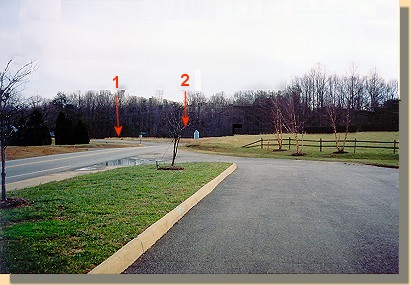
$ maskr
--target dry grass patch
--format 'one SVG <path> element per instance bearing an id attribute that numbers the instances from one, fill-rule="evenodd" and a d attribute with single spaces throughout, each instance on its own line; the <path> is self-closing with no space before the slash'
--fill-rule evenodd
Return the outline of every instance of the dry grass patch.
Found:
<path id="1" fill-rule="evenodd" d="M 61 146 L 52 144 L 48 146 L 11 146 L 7 147 L 6 152 L 6 160 L 11 160 L 27 158 L 42 156 L 67 153 L 80 152 L 96 149 L 107 148 L 121 148 L 125 147 L 138 146 L 137 142 L 133 144 L 127 143 L 109 143 L 97 141 L 91 141 L 91 144 L 71 145 L 65 145 Z"/>

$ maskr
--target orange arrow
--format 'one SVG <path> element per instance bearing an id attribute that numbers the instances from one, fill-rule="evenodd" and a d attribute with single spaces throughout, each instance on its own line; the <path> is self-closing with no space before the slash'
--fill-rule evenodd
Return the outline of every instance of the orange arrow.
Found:
<path id="1" fill-rule="evenodd" d="M 114 128 L 116 132 L 118 137 L 120 137 L 120 134 L 122 130 L 122 126 L 114 126 Z"/>
<path id="2" fill-rule="evenodd" d="M 121 132 L 122 130 L 122 126 L 120 126 L 119 118 L 118 103 L 118 94 L 116 97 L 116 102 L 115 100 L 116 106 L 116 126 L 114 126 L 114 128 L 116 132 L 118 137 L 120 137 Z"/>
<path id="3" fill-rule="evenodd" d="M 187 126 L 189 120 L 189 116 L 187 116 L 187 98 L 186 91 L 184 91 L 184 116 L 183 114 L 182 119 L 184 126 Z"/>

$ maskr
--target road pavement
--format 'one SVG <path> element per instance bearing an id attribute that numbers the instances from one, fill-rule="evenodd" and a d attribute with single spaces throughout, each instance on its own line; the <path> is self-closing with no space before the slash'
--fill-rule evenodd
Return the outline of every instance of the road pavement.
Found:
<path id="1" fill-rule="evenodd" d="M 107 162 L 114 162 L 120 159 L 132 157 L 140 158 L 142 162 L 150 162 L 154 163 L 154 159 L 165 159 L 170 156 L 168 144 L 160 143 L 147 143 L 142 147 L 108 148 L 72 153 L 45 156 L 7 161 L 6 164 L 7 170 L 6 183 L 10 183 L 67 171 L 79 169 L 100 164 L 104 164 Z"/>
<path id="2" fill-rule="evenodd" d="M 201 273 L 333 273 L 398 273 L 399 229 L 399 190 L 398 169 L 392 169 L 328 162 L 239 158 L 231 158 L 239 168 L 222 182 L 214 191 L 197 205 L 133 265 L 127 269 L 124 273 L 174 273 L 178 274 Z M 194 155 L 183 152 L 181 157 L 191 161 Z M 226 160 L 227 158 L 214 157 L 214 160 Z M 211 157 L 203 155 L 205 160 Z"/>

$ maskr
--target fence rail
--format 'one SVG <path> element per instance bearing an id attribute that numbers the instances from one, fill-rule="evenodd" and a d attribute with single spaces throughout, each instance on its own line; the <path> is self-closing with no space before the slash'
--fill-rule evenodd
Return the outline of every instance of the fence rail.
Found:
<path id="1" fill-rule="evenodd" d="M 352 145 L 346 144 L 344 148 L 353 148 L 354 154 L 358 148 L 386 149 L 392 149 L 395 155 L 399 149 L 399 141 L 395 140 L 390 142 L 374 141 L 366 141 L 354 139 L 355 140 L 346 140 L 346 143 L 353 143 Z M 322 140 L 321 138 L 318 140 L 300 140 L 302 147 L 319 147 L 321 153 L 324 148 L 336 148 L 335 140 Z M 261 138 L 261 139 L 248 144 L 241 146 L 244 148 L 248 148 L 259 147 L 263 149 L 265 145 L 267 148 L 277 146 L 279 145 L 277 139 L 265 139 Z M 289 137 L 287 138 L 283 138 L 282 144 L 284 147 L 288 146 L 288 149 L 291 149 L 292 142 L 296 140 Z M 376 145 L 361 145 L 362 143 L 373 144 L 378 144 Z M 318 143 L 316 144 L 306 144 L 306 142 L 313 143 Z M 335 145 L 329 145 L 326 143 L 332 143 Z M 378 145 L 379 144 L 384 144 L 384 146 Z"/>

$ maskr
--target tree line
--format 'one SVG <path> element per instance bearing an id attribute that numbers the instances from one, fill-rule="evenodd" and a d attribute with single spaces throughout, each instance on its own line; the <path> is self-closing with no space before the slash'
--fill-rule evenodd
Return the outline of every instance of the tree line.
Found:
<path id="1" fill-rule="evenodd" d="M 396 80 L 386 81 L 374 70 L 362 77 L 353 66 L 347 75 L 327 75 L 322 65 L 317 65 L 302 76 L 297 76 L 282 90 L 248 90 L 235 92 L 232 96 L 228 96 L 222 91 L 207 98 L 203 92 L 188 92 L 188 113 L 190 117 L 189 125 L 183 131 L 182 137 L 191 137 L 194 131 L 198 130 L 201 136 L 217 136 L 232 135 L 237 133 L 248 134 L 289 132 L 293 133 L 314 132 L 332 132 L 364 130 L 398 130 L 398 84 Z M 37 96 L 26 99 L 26 106 L 14 118 L 15 122 L 14 127 L 18 129 L 25 123 L 27 129 L 32 123 L 31 114 L 35 109 L 44 119 L 44 126 L 56 134 L 56 143 L 62 142 L 71 144 L 70 137 L 77 137 L 69 134 L 77 133 L 82 130 L 84 138 L 101 138 L 115 136 L 115 96 L 119 97 L 119 106 L 120 120 L 123 127 L 122 136 L 137 137 L 141 134 L 157 137 L 166 137 L 170 135 L 168 119 L 176 113 L 182 115 L 182 103 L 154 97 L 149 98 L 139 97 L 127 94 L 123 91 L 115 92 L 103 90 L 99 91 L 76 92 L 67 94 L 60 92 L 51 100 Z M 69 129 L 62 138 L 58 136 L 63 127 Z"/>

